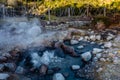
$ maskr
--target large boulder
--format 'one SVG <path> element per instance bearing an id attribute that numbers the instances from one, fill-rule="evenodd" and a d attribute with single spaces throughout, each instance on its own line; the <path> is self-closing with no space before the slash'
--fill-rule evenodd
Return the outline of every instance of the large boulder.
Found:
<path id="1" fill-rule="evenodd" d="M 92 56 L 91 52 L 86 52 L 82 54 L 81 55 L 82 59 L 85 61 L 89 61 L 92 57 Z"/>
<path id="2" fill-rule="evenodd" d="M 65 80 L 64 76 L 60 73 L 56 73 L 55 75 L 54 73 L 53 80 Z"/>

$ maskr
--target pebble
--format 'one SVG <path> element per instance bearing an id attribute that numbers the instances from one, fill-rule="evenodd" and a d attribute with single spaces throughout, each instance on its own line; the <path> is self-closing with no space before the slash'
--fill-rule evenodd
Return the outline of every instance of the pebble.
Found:
<path id="1" fill-rule="evenodd" d="M 76 70 L 80 69 L 80 66 L 78 65 L 73 65 L 71 66 L 72 70 Z"/>
<path id="2" fill-rule="evenodd" d="M 105 58 L 100 58 L 100 61 L 105 62 L 106 61 Z"/>
<path id="3" fill-rule="evenodd" d="M 97 69 L 97 72 L 101 72 L 103 69 L 104 68 L 101 68 Z"/>
<path id="4" fill-rule="evenodd" d="M 77 48 L 80 49 L 84 48 L 84 46 L 80 45 L 82 46 L 78 46 Z"/>
<path id="5" fill-rule="evenodd" d="M 102 54 L 100 53 L 96 54 L 97 59 L 98 58 L 101 58 Z"/>
<path id="6" fill-rule="evenodd" d="M 99 58 L 95 57 L 94 56 L 93 61 L 97 62 L 99 60 L 97 59 Z"/>
<path id="7" fill-rule="evenodd" d="M 85 38 L 82 37 L 80 37 L 78 41 L 81 41 Z"/>
<path id="8" fill-rule="evenodd" d="M 97 35 L 96 38 L 96 40 L 101 40 L 101 36 L 99 35 Z"/>
<path id="9" fill-rule="evenodd" d="M 98 48 L 94 48 L 93 51 L 94 55 L 95 53 L 99 53 L 103 51 L 103 50 Z"/>
<path id="10" fill-rule="evenodd" d="M 90 35 L 90 40 L 95 41 L 96 40 L 96 36 L 94 35 Z"/>
<path id="11" fill-rule="evenodd" d="M 91 52 L 86 52 L 82 54 L 81 55 L 82 59 L 85 61 L 89 61 L 92 57 L 92 56 Z"/>
<path id="12" fill-rule="evenodd" d="M 24 73 L 24 68 L 20 66 L 18 66 L 15 72 L 15 73 L 22 74 Z"/>

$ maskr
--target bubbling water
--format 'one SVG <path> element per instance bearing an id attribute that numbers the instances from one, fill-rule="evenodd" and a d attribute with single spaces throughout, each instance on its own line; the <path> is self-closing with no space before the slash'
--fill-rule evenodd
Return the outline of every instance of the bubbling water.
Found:
<path id="1" fill-rule="evenodd" d="M 34 19 L 29 20 L 26 18 L 9 18 L 7 19 L 6 19 L 0 22 L 1 26 L 0 27 L 0 49 L 6 49 L 4 48 L 8 49 L 16 46 L 21 46 L 25 47 L 32 43 L 36 37 L 40 35 L 42 31 L 41 28 L 42 27 L 38 19 L 34 18 Z"/>

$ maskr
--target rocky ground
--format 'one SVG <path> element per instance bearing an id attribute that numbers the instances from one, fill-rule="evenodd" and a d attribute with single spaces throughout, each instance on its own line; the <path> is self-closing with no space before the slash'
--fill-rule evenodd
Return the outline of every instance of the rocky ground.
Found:
<path id="1" fill-rule="evenodd" d="M 71 70 L 72 70 L 75 75 L 76 80 L 81 80 L 82 77 L 83 79 L 84 80 L 86 79 L 84 78 L 91 80 L 119 80 L 120 78 L 120 69 L 119 71 L 120 63 L 120 36 L 119 29 L 106 29 L 102 31 L 100 31 L 89 29 L 81 29 L 71 28 L 67 28 L 67 30 L 61 31 L 59 30 L 55 32 L 49 36 L 49 33 L 44 36 L 43 34 L 43 37 L 45 38 L 41 38 L 44 40 L 41 41 L 45 46 L 54 47 L 57 52 L 57 56 L 64 58 L 65 54 L 66 54 L 72 57 L 80 57 L 85 64 L 81 69 L 81 65 L 77 64 L 73 65 L 70 65 Z M 22 60 L 19 58 L 23 58 L 23 57 L 19 57 L 24 55 L 24 57 L 24 59 L 22 59 L 23 61 L 27 59 L 29 63 L 29 59 L 25 57 L 25 55 L 28 55 L 30 54 L 24 54 L 23 54 L 21 49 L 17 48 L 13 48 L 15 49 L 8 51 L 10 52 L 0 52 L 0 80 L 37 80 L 36 78 L 32 79 L 30 77 L 24 76 L 26 73 L 32 73 L 33 76 L 35 71 L 42 77 L 51 74 L 53 78 L 49 80 L 69 80 L 70 79 L 67 79 L 70 74 L 66 72 L 66 73 L 59 72 L 60 70 L 59 66 L 52 69 L 49 69 L 49 66 L 47 65 L 48 59 L 45 59 L 46 64 L 39 64 L 39 58 L 45 58 L 46 54 L 41 57 L 37 57 L 42 54 L 39 54 L 35 53 L 30 55 L 30 56 L 33 56 L 33 60 L 32 63 L 33 66 L 26 70 L 27 69 L 22 66 L 17 65 L 17 61 L 18 62 Z M 86 45 L 84 43 L 80 45 L 78 44 L 82 41 L 83 41 L 90 44 L 88 45 L 97 44 L 95 45 L 100 45 L 100 47 L 97 47 L 93 45 L 93 49 L 84 51 L 85 52 L 80 52 L 80 50 L 84 49 Z M 74 46 L 69 46 L 65 44 L 64 45 L 64 41 L 70 41 L 68 42 L 72 45 L 78 45 L 77 48 L 78 51 L 74 51 L 77 50 L 72 47 Z M 39 80 L 48 80 L 50 79 L 41 78 L 41 79 L 37 79 Z M 51 59 L 50 60 L 53 58 L 52 56 L 46 57 Z M 36 39 L 36 42 L 42 37 L 42 35 L 40 38 Z M 77 52 L 81 54 L 78 55 Z M 36 68 L 35 66 L 37 65 L 38 67 Z M 46 52 L 47 54 L 49 53 L 47 52 Z M 58 62 L 60 61 L 55 61 Z M 53 43 L 54 41 L 54 45 Z"/>

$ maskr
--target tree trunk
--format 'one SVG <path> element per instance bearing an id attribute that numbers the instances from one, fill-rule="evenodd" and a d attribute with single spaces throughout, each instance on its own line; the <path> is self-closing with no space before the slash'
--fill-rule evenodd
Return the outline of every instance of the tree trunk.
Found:
<path id="1" fill-rule="evenodd" d="M 103 13 L 105 17 L 106 15 L 106 8 L 104 6 L 104 13 Z"/>
<path id="2" fill-rule="evenodd" d="M 49 21 L 51 21 L 50 13 L 50 9 L 49 7 L 48 12 Z"/>
<path id="3" fill-rule="evenodd" d="M 89 15 L 89 4 L 87 7 L 87 18 Z"/>
<path id="4" fill-rule="evenodd" d="M 68 9 L 68 17 L 72 16 L 70 14 L 70 6 Z"/>

